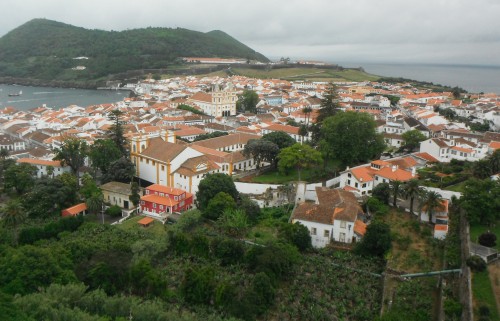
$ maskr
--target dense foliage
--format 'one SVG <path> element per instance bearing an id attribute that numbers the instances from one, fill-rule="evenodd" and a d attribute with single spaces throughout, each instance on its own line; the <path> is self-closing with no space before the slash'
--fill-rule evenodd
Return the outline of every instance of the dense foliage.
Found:
<path id="1" fill-rule="evenodd" d="M 235 57 L 268 62 L 267 58 L 248 47 L 221 31 L 213 31 L 205 33 L 178 28 L 151 28 L 120 31 L 89 30 L 45 19 L 34 19 L 11 31 L 0 39 L 0 74 L 5 77 L 30 78 L 47 80 L 76 81 L 88 81 L 131 70 L 164 68 L 184 57 Z M 78 71 L 70 69 L 83 64 L 87 69 Z M 89 59 L 74 60 L 78 57 L 88 57 Z"/>
<path id="2" fill-rule="evenodd" d="M 353 165 L 366 162 L 378 158 L 385 147 L 385 144 L 382 135 L 376 132 L 376 124 L 372 116 L 366 113 L 349 112 L 339 112 L 334 116 L 325 119 L 321 127 L 321 134 L 322 140 L 320 144 L 321 149 L 324 154 L 332 155 L 336 159 L 342 162 L 343 165 Z"/>

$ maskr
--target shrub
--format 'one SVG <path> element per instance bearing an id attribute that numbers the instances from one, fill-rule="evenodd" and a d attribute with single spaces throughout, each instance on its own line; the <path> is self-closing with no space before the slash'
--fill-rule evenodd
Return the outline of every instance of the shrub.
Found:
<path id="1" fill-rule="evenodd" d="M 489 231 L 480 235 L 478 239 L 480 245 L 482 245 L 488 247 L 492 247 L 496 246 L 496 240 L 497 238 L 495 234 Z"/>
<path id="2" fill-rule="evenodd" d="M 466 262 L 469 267 L 475 272 L 481 272 L 486 270 L 486 262 L 480 257 L 476 255 L 469 257 Z"/>
<path id="3" fill-rule="evenodd" d="M 122 216 L 122 210 L 118 205 L 114 205 L 106 209 L 105 213 L 110 216 L 113 217 L 117 217 Z"/>
<path id="4" fill-rule="evenodd" d="M 482 305 L 479 308 L 479 315 L 482 316 L 490 316 L 490 310 L 488 306 Z"/>
<path id="5" fill-rule="evenodd" d="M 213 246 L 215 256 L 221 260 L 221 265 L 230 265 L 238 263 L 242 260 L 245 252 L 242 242 L 238 241 L 228 238 L 217 238 L 212 241 L 212 248 Z"/>
<path id="6" fill-rule="evenodd" d="M 444 311 L 446 316 L 453 317 L 454 320 L 458 320 L 460 317 L 462 313 L 462 307 L 460 303 L 453 299 L 449 298 L 447 298 L 444 302 Z"/>
<path id="7" fill-rule="evenodd" d="M 279 238 L 283 239 L 289 242 L 297 247 L 300 251 L 304 251 L 312 248 L 311 237 L 308 228 L 300 223 L 291 224 L 285 223 L 280 226 L 279 231 Z"/>

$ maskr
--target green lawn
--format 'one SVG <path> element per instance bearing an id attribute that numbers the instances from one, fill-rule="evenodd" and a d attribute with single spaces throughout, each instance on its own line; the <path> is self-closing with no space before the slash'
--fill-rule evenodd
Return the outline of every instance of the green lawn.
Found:
<path id="1" fill-rule="evenodd" d="M 156 235 L 157 236 L 161 236 L 165 234 L 166 230 L 166 226 L 164 225 L 160 222 L 156 220 L 149 226 L 147 227 L 142 227 L 142 226 L 138 224 L 138 221 L 145 217 L 143 216 L 135 216 L 131 218 L 116 226 L 125 230 L 141 230 L 149 232 Z"/>
<path id="2" fill-rule="evenodd" d="M 468 181 L 466 181 L 453 185 L 443 188 L 446 190 L 448 190 L 456 192 L 464 193 L 465 191 L 465 186 L 467 182 Z"/>
<path id="3" fill-rule="evenodd" d="M 489 277 L 488 271 L 477 273 L 473 273 L 472 282 L 473 297 L 475 302 L 476 309 L 475 310 L 476 319 L 479 319 L 479 314 L 478 310 L 480 306 L 486 306 L 489 308 L 490 314 L 489 320 L 496 321 L 500 320 L 497 309 L 496 305 L 495 298 Z"/>
<path id="4" fill-rule="evenodd" d="M 496 221 L 498 222 L 492 226 L 487 226 L 478 224 L 472 225 L 471 223 L 470 228 L 470 238 L 472 242 L 477 243 L 478 241 L 478 237 L 483 233 L 488 231 L 489 230 L 497 236 L 497 243 L 495 249 L 500 250 L 500 221 Z"/>

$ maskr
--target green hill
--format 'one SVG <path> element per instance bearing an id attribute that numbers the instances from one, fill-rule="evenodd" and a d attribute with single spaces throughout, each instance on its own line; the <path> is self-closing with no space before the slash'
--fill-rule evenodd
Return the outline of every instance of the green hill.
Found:
<path id="1" fill-rule="evenodd" d="M 115 31 L 91 30 L 45 19 L 34 19 L 11 31 L 0 39 L 0 75 L 4 80 L 10 77 L 14 79 L 26 79 L 46 81 L 83 82 L 102 80 L 111 75 L 133 70 L 166 68 L 179 62 L 178 58 L 187 56 L 202 57 L 242 58 L 267 62 L 268 59 L 225 33 L 217 30 L 205 33 L 179 28 L 151 28 Z M 86 66 L 85 70 L 71 70 L 77 66 Z M 88 57 L 89 59 L 76 60 L 75 57 Z"/>

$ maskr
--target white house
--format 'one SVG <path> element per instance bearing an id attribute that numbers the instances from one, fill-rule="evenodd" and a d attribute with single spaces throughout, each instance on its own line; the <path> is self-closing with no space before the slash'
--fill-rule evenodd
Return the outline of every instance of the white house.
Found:
<path id="1" fill-rule="evenodd" d="M 363 212 L 356 199 L 353 193 L 338 189 L 332 190 L 325 187 L 316 187 L 317 203 L 310 203 L 306 202 L 299 205 L 292 214 L 292 223 L 300 223 L 308 228 L 310 234 L 313 247 L 319 248 L 324 247 L 333 241 L 344 243 L 350 243 L 358 241 L 366 233 L 366 224 L 361 221 L 361 217 Z"/>
<path id="2" fill-rule="evenodd" d="M 37 170 L 36 177 L 40 178 L 44 176 L 49 176 L 50 172 L 53 177 L 58 176 L 64 173 L 70 173 L 72 169 L 68 166 L 62 166 L 60 161 L 45 160 L 41 159 L 27 158 L 21 158 L 17 160 L 17 163 L 27 163 L 33 165 Z"/>
<path id="3" fill-rule="evenodd" d="M 412 156 L 406 156 L 406 157 L 387 160 L 377 160 L 373 161 L 369 164 L 359 166 L 352 168 L 348 168 L 343 172 L 341 173 L 340 182 L 340 188 L 350 191 L 359 196 L 370 194 L 374 187 L 381 183 L 389 183 L 396 180 L 404 182 L 416 177 L 416 169 L 419 164 Z"/>

